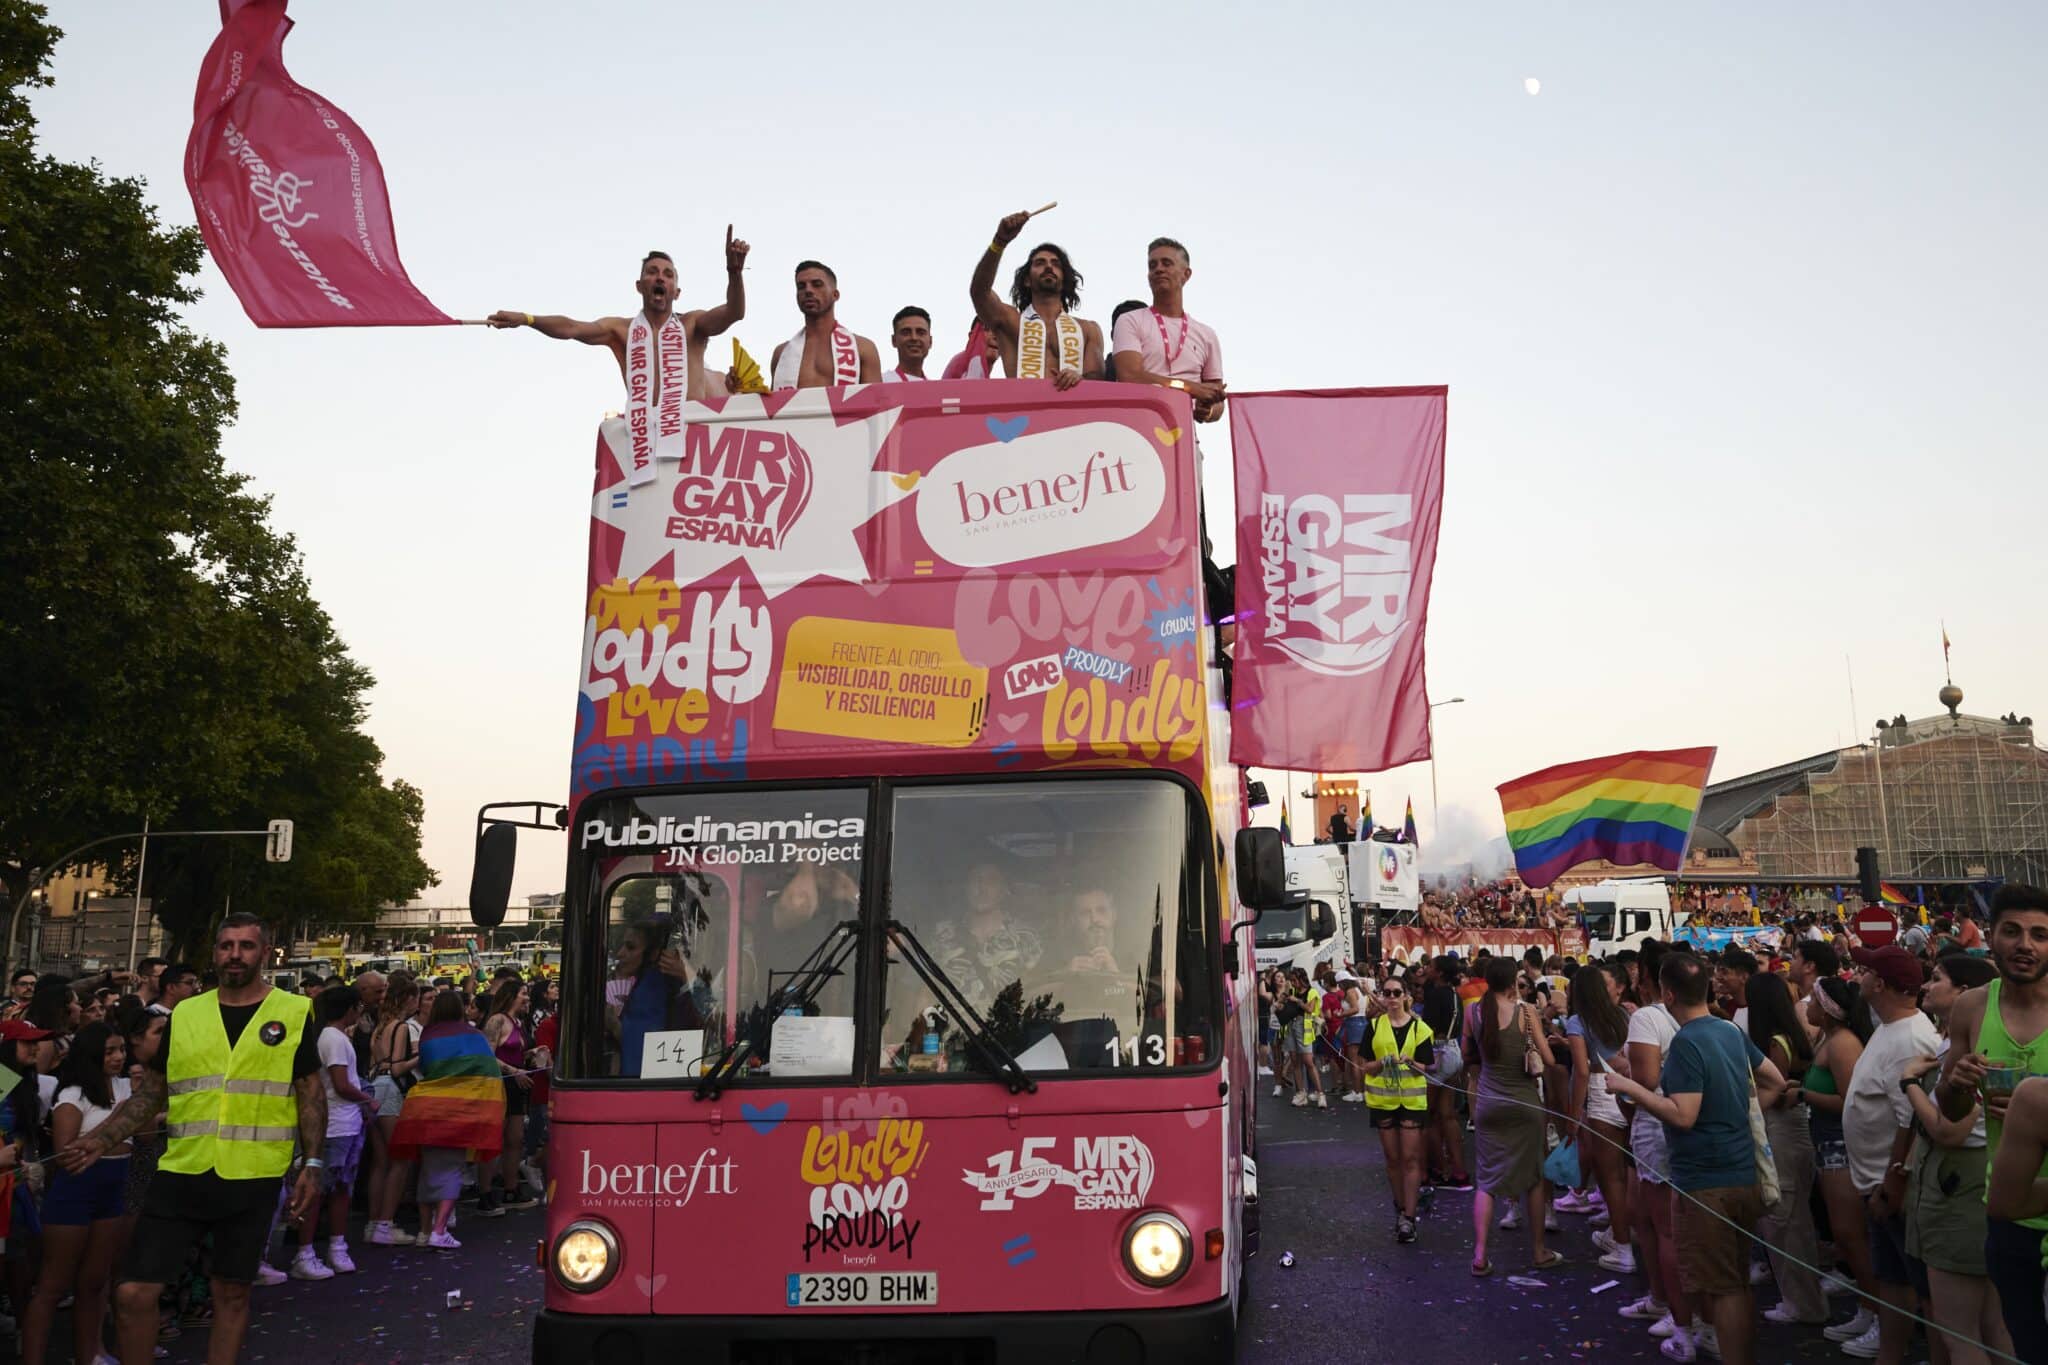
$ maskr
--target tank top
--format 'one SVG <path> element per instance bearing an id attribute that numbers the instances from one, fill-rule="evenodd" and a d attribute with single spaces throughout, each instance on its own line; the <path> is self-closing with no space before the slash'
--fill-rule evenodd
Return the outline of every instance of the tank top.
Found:
<path id="1" fill-rule="evenodd" d="M 1995 978 L 1986 985 L 1986 1003 L 1976 1042 L 1977 1051 L 1984 1055 L 1990 1068 L 2013 1068 L 2028 1076 L 2048 1074 L 2048 1030 L 2021 1045 L 2012 1039 L 2003 1024 L 2000 1006 L 2002 980 Z M 1990 1119 L 1988 1112 L 1985 1119 L 1986 1149 L 1994 1160 L 2002 1134 L 2003 1121 Z M 2048 1231 L 2048 1216 L 2022 1220 L 2023 1226 Z M 2048 1178 L 2048 1161 L 2044 1161 L 2040 1175 Z"/>
<path id="2" fill-rule="evenodd" d="M 517 1021 L 508 1017 L 510 1029 L 504 1041 L 497 1046 L 494 1053 L 500 1061 L 514 1070 L 523 1069 L 525 1056 L 528 1050 L 526 1037 Z"/>
<path id="3" fill-rule="evenodd" d="M 1809 1135 L 1816 1143 L 1826 1140 L 1840 1140 L 1843 1136 L 1842 1118 L 1839 1112 L 1830 1111 L 1814 1105 L 1807 1105 Z M 1835 1078 L 1831 1069 L 1816 1057 L 1806 1071 L 1802 1084 L 1809 1093 L 1833 1095 L 1838 1093 Z"/>

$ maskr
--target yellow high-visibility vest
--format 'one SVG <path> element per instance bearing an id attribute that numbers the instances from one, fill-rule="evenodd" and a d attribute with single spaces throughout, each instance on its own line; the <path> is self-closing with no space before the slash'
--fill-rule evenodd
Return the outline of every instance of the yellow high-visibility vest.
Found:
<path id="1" fill-rule="evenodd" d="M 230 1049 L 216 992 L 207 992 L 182 1002 L 174 1009 L 166 1069 L 168 1084 L 167 1146 L 158 1167 L 184 1175 L 214 1171 L 227 1180 L 283 1176 L 290 1164 L 298 1126 L 292 1067 L 310 1017 L 311 1000 L 273 987 Z"/>
<path id="2" fill-rule="evenodd" d="M 1424 1077 L 1406 1067 L 1385 1066 L 1377 1077 L 1369 1074 L 1363 1077 L 1368 1106 L 1373 1109 L 1388 1110 L 1403 1108 L 1419 1111 L 1427 1108 L 1427 1082 Z M 1383 1014 L 1375 1019 L 1371 1047 L 1371 1058 L 1384 1062 L 1395 1056 L 1411 1060 L 1422 1042 L 1433 1041 L 1433 1032 L 1419 1017 L 1411 1015 L 1411 1026 L 1405 1042 L 1397 1048 L 1389 1018 Z"/>

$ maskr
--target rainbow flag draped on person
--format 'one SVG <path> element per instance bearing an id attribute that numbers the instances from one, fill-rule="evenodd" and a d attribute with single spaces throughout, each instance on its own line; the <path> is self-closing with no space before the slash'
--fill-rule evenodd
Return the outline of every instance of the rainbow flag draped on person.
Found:
<path id="1" fill-rule="evenodd" d="M 1636 751 L 1554 766 L 1497 786 L 1509 841 L 1521 880 L 1532 888 L 1546 887 L 1573 866 L 1600 858 L 1622 866 L 1647 863 L 1670 873 L 1680 868 L 1716 750 L 1706 747 L 1665 751 Z"/>
<path id="2" fill-rule="evenodd" d="M 422 1147 L 466 1149 L 472 1161 L 487 1161 L 501 1152 L 505 1112 L 503 1072 L 484 1034 L 463 1020 L 429 1024 L 419 1042 L 421 1078 L 406 1095 L 391 1141 L 391 1153 L 397 1159 L 415 1159 Z"/>

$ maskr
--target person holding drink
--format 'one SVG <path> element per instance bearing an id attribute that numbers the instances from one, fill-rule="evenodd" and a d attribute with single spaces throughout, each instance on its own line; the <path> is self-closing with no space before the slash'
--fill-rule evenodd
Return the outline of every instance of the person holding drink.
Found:
<path id="1" fill-rule="evenodd" d="M 1987 1153 L 1996 1165 L 2008 1109 L 2015 1090 L 2029 1077 L 2048 1075 L 2048 890 L 2008 883 L 1992 899 L 1990 949 L 2002 977 L 1961 995 L 1952 1009 L 1950 1054 L 1937 1092 L 1942 1113 L 1953 1120 L 1966 1117 L 1981 1099 L 1984 1107 Z M 2024 1361 L 2048 1361 L 2048 1313 L 2044 1313 L 2043 1237 L 2048 1231 L 2048 1215 L 2018 1218 L 1994 1216 L 1987 1218 L 1986 1262 L 2017 1356 Z"/>

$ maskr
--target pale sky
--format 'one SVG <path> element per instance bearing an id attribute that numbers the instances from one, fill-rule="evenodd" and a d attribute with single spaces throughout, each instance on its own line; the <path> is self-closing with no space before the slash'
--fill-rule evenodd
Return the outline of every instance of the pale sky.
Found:
<path id="1" fill-rule="evenodd" d="M 1220 332 L 1234 389 L 1448 383 L 1447 506 L 1428 630 L 1432 695 L 1470 700 L 1437 712 L 1444 841 L 1433 841 L 1425 766 L 1367 778 L 1382 822 L 1414 794 L 1427 857 L 1500 832 L 1493 785 L 1547 764 L 1624 749 L 1718 743 L 1723 778 L 1849 742 L 1879 715 L 1934 713 L 1945 617 L 1969 711 L 2048 716 L 2041 515 L 2048 120 L 2048 8 L 2036 4 L 1590 5 L 673 5 L 297 0 L 287 67 L 358 120 L 382 155 L 405 263 L 417 286 L 456 317 L 507 307 L 588 316 L 630 312 L 639 257 L 657 246 L 677 255 L 686 308 L 718 301 L 726 222 L 754 244 L 742 341 L 760 359 L 797 328 L 789 270 L 816 255 L 841 275 L 841 319 L 882 342 L 898 305 L 929 307 L 947 355 L 967 331 L 966 279 L 1002 213 L 1059 199 L 1041 224 L 1085 273 L 1083 316 L 1143 294 L 1144 243 L 1166 233 L 1191 247 L 1190 311 Z M 209 262 L 192 325 L 226 344 L 242 404 L 225 456 L 275 500 L 273 522 L 299 539 L 316 593 L 377 683 L 369 726 L 395 775 L 423 787 L 437 904 L 462 899 L 479 803 L 566 795 L 595 419 L 617 405 L 618 375 L 605 351 L 474 329 L 255 330 Z M 144 178 L 166 222 L 194 221 L 180 168 L 197 69 L 218 25 L 215 0 L 58 0 L 57 87 L 36 99 L 45 151 Z M 523 835 L 517 892 L 560 889 L 562 840 Z M 1227 441 L 1213 442 L 1208 476 L 1213 535 L 1228 547 Z"/>

